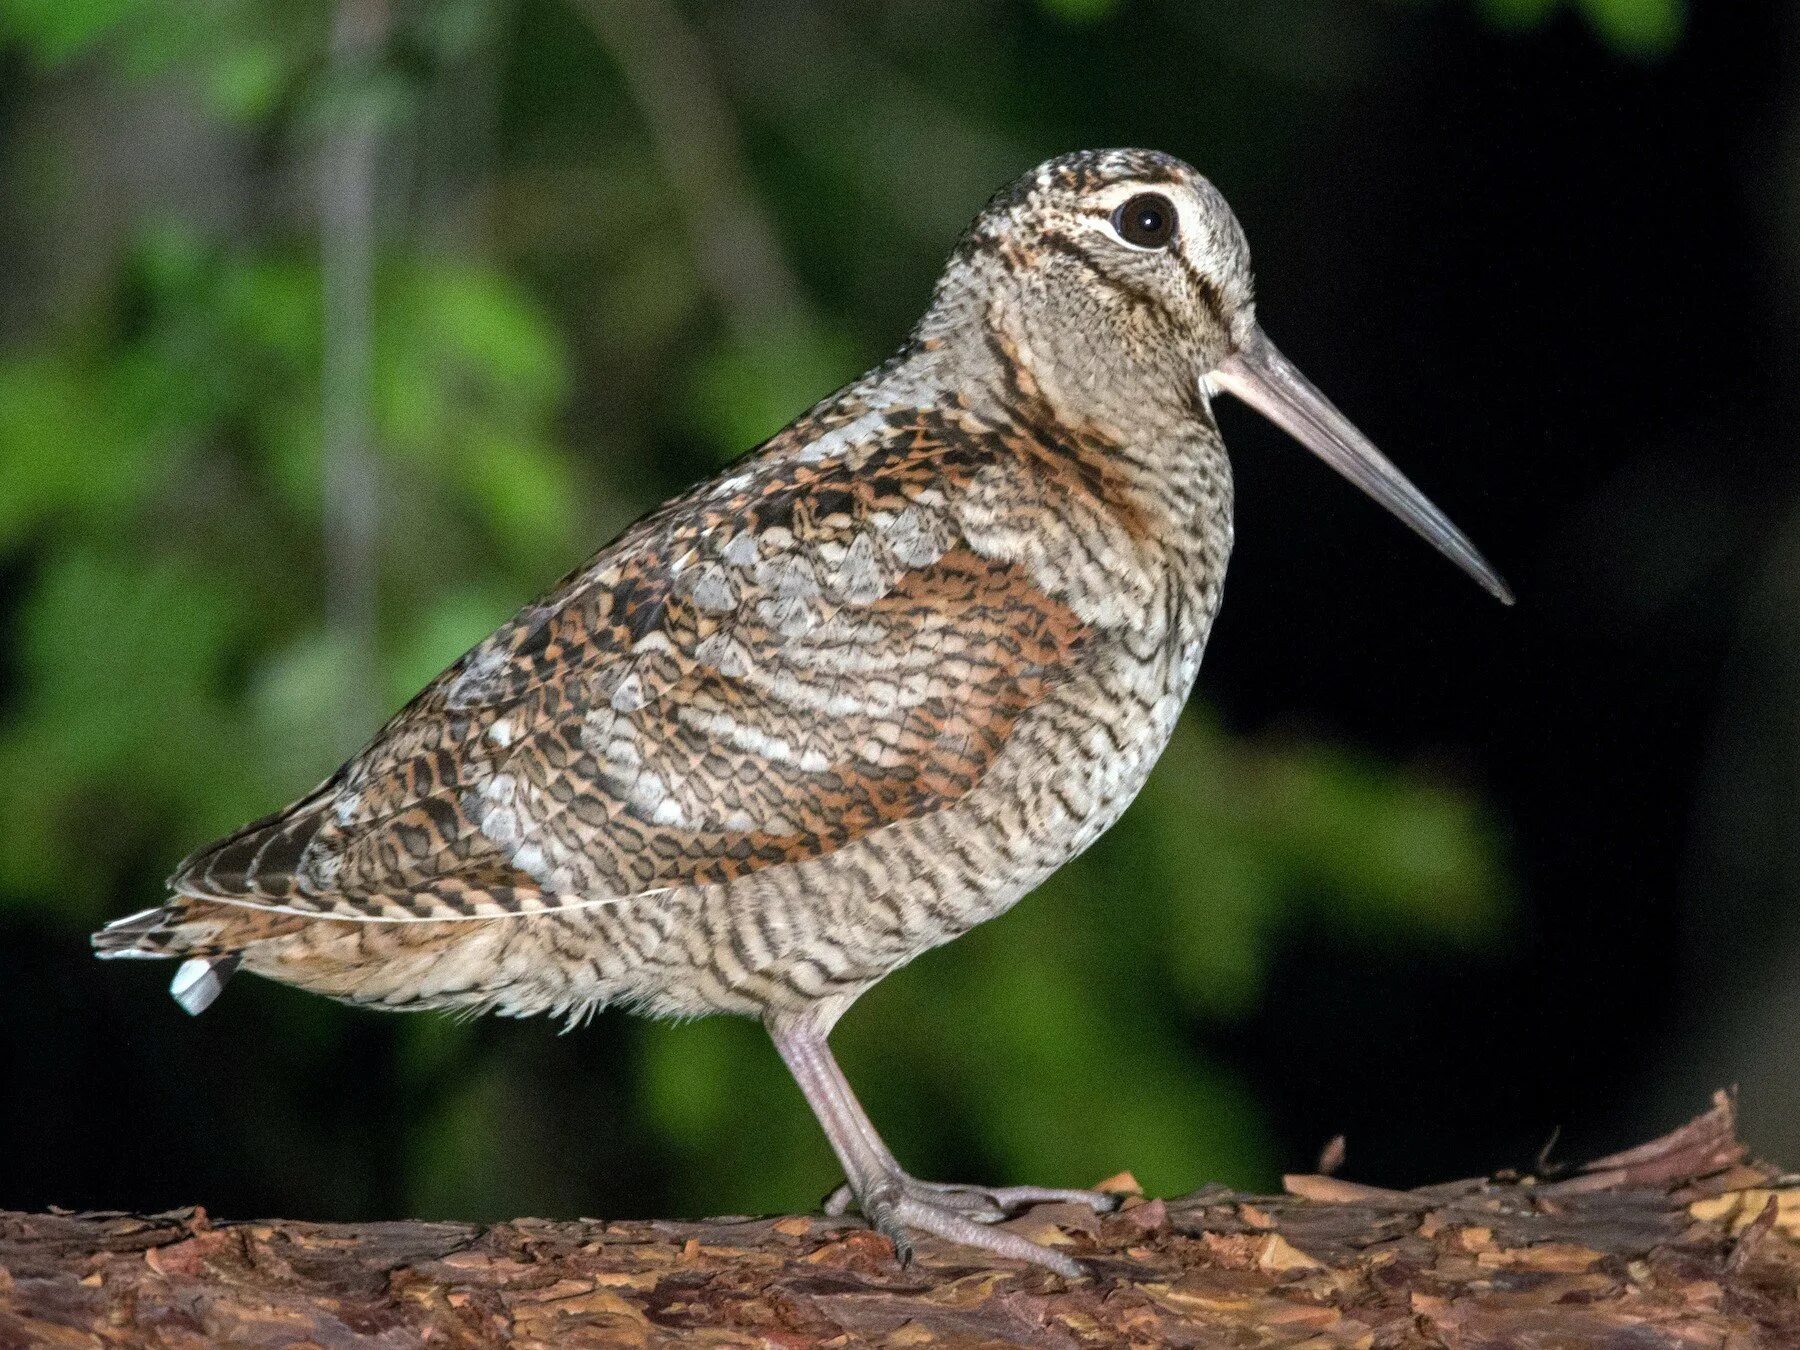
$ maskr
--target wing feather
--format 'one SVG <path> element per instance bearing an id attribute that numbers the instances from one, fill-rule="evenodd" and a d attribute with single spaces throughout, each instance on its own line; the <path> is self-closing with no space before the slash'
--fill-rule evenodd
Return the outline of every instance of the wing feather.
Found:
<path id="1" fill-rule="evenodd" d="M 1061 676 L 1089 637 L 1082 623 L 1017 565 L 982 557 L 957 525 L 956 499 L 992 453 L 980 427 L 920 410 L 882 415 L 842 405 L 794 427 L 734 472 L 652 515 L 450 667 L 384 728 L 371 745 L 305 799 L 194 856 L 171 879 L 174 891 L 198 898 L 329 917 L 389 921 L 500 917 L 630 900 L 817 857 L 888 824 L 946 806 L 974 788 L 1024 712 Z"/>

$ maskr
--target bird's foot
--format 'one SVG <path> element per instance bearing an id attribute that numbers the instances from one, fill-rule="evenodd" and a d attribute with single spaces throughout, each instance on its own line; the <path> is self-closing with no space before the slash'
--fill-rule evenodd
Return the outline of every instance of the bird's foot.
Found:
<path id="1" fill-rule="evenodd" d="M 860 1197 L 845 1183 L 827 1198 L 823 1210 L 830 1215 L 840 1215 L 855 1207 L 875 1229 L 891 1238 L 902 1265 L 910 1260 L 912 1252 L 907 1229 L 929 1233 L 952 1242 L 1045 1267 L 1069 1278 L 1081 1278 L 1087 1272 L 1070 1257 L 1010 1232 L 989 1227 L 1033 1205 L 1059 1203 L 1081 1204 L 1102 1213 L 1115 1209 L 1122 1197 L 1107 1192 L 1027 1186 L 989 1187 L 923 1181 L 903 1173 L 883 1180 Z"/>
<path id="2" fill-rule="evenodd" d="M 955 1183 L 929 1182 L 901 1173 L 892 1183 L 903 1193 L 929 1204 L 950 1208 L 979 1223 L 996 1223 L 1015 1216 L 1020 1212 L 1035 1205 L 1065 1203 L 1084 1205 L 1099 1213 L 1112 1212 L 1125 1197 L 1105 1191 L 1024 1186 L 988 1187 Z M 827 1215 L 840 1216 L 859 1206 L 854 1192 L 847 1182 L 828 1195 L 822 1208 Z"/>

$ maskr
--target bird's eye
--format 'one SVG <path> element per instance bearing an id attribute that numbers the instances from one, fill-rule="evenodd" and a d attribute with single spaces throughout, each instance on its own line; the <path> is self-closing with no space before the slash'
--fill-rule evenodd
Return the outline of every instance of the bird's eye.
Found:
<path id="1" fill-rule="evenodd" d="M 1114 211 L 1111 224 L 1125 242 L 1140 248 L 1157 249 L 1165 247 L 1173 237 L 1177 218 L 1175 208 L 1168 198 L 1156 193 L 1141 193 L 1130 198 Z"/>

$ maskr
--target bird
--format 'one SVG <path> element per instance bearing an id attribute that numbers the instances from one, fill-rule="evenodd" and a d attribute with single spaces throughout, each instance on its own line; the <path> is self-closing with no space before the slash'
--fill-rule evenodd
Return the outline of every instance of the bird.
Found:
<path id="1" fill-rule="evenodd" d="M 995 1223 L 1041 1200 L 1112 1206 L 1106 1192 L 926 1182 L 906 1172 L 875 1130 L 829 1050 L 828 1033 L 862 993 L 915 958 L 1002 913 L 1111 827 L 1148 777 L 1196 680 L 1234 541 L 1232 473 L 1212 406 L 1226 392 L 1260 411 L 1397 515 L 1505 604 L 1512 594 L 1470 541 L 1279 352 L 1257 322 L 1249 247 L 1219 189 L 1184 161 L 1159 151 L 1114 148 L 1051 158 L 993 196 L 953 248 L 922 318 L 895 352 L 713 477 L 649 513 L 447 668 L 316 790 L 186 858 L 171 877 L 167 904 L 111 923 L 92 938 L 100 957 L 181 958 L 170 993 L 197 1015 L 239 969 L 364 1007 L 586 1019 L 609 1004 L 664 1018 L 730 1013 L 761 1019 L 832 1146 L 846 1178 L 825 1209 L 858 1212 L 907 1260 L 917 1233 L 1080 1278 L 1081 1264 Z"/>

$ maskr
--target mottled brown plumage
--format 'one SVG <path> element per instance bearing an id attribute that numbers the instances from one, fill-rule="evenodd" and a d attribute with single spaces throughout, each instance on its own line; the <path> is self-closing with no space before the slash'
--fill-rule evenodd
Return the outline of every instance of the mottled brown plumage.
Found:
<path id="1" fill-rule="evenodd" d="M 1151 152 L 1114 150 L 1052 160 L 989 203 L 953 255 L 924 320 L 895 357 L 814 408 L 734 467 L 647 517 L 441 675 L 332 778 L 300 802 L 192 856 L 171 879 L 172 902 L 97 934 L 102 955 L 187 956 L 174 992 L 196 1012 L 241 968 L 346 1000 L 388 1008 L 458 1008 L 579 1018 L 616 1001 L 667 1014 L 739 1012 L 764 1018 L 846 1165 L 849 1199 L 888 1233 L 922 1228 L 1074 1273 L 1068 1259 L 977 1224 L 1040 1192 L 931 1187 L 904 1174 L 874 1134 L 825 1049 L 824 1034 L 858 995 L 893 969 L 1004 909 L 1109 827 L 1145 779 L 1190 688 L 1219 598 L 1232 536 L 1230 472 L 1209 406 L 1221 384 L 1263 406 L 1473 569 L 1486 565 L 1276 354 L 1255 326 L 1247 251 L 1235 220 L 1212 186 L 1181 162 Z"/>

